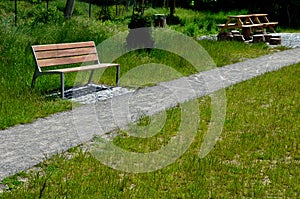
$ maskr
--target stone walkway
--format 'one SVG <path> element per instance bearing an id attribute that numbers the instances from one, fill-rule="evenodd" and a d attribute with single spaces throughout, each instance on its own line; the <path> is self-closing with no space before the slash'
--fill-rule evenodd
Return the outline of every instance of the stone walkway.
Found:
<path id="1" fill-rule="evenodd" d="M 64 151 L 79 144 L 86 142 L 92 139 L 94 135 L 100 135 L 113 130 L 119 127 L 123 127 L 143 115 L 150 115 L 174 106 L 181 102 L 206 95 L 225 87 L 230 86 L 263 74 L 267 72 L 279 70 L 280 68 L 300 62 L 300 48 L 285 51 L 257 58 L 196 74 L 191 76 L 178 79 L 169 82 L 165 82 L 153 87 L 149 87 L 121 95 L 89 105 L 85 105 L 79 108 L 75 108 L 71 111 L 59 113 L 53 115 L 46 118 L 36 120 L 34 123 L 19 125 L 0 131 L 0 180 L 21 171 L 28 169 L 54 154 Z"/>

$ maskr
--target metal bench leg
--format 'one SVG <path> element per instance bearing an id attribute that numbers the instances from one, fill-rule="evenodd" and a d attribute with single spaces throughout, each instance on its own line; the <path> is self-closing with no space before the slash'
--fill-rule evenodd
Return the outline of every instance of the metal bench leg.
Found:
<path id="1" fill-rule="evenodd" d="M 120 85 L 119 84 L 120 70 L 120 66 L 117 66 L 116 71 L 117 69 L 116 74 L 116 86 Z"/>
<path id="2" fill-rule="evenodd" d="M 64 73 L 62 73 L 60 74 L 61 78 L 61 98 L 64 99 Z"/>
<path id="3" fill-rule="evenodd" d="M 94 72 L 94 70 L 92 70 L 88 81 L 88 84 L 90 84 L 92 80 Z"/>
<path id="4" fill-rule="evenodd" d="M 31 87 L 31 89 L 33 89 L 36 81 L 36 77 L 34 76 L 32 80 Z"/>
<path id="5" fill-rule="evenodd" d="M 32 90 L 33 89 L 36 81 L 36 79 L 38 76 L 36 71 L 35 70 L 33 77 L 31 85 Z"/>

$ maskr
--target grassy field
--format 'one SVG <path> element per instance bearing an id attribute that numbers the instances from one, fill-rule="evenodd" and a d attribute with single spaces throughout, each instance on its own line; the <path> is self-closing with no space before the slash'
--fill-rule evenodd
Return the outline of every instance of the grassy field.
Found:
<path id="1" fill-rule="evenodd" d="M 226 88 L 227 102 L 227 113 L 224 130 L 218 143 L 208 156 L 202 159 L 197 156 L 210 119 L 210 97 L 198 98 L 201 115 L 201 120 L 196 138 L 187 152 L 173 164 L 155 172 L 140 174 L 125 173 L 111 169 L 103 165 L 88 153 L 83 153 L 79 147 L 73 148 L 67 153 L 58 155 L 38 165 L 34 172 L 23 172 L 5 179 L 2 183 L 9 186 L 10 191 L 0 194 L 0 198 L 145 198 L 216 198 L 264 198 L 271 197 L 295 198 L 299 197 L 300 189 L 298 185 L 300 181 L 299 124 L 299 64 Z M 49 1 L 53 14 L 45 23 L 41 11 L 45 4 L 32 4 L 20 1 L 20 6 L 18 26 L 14 27 L 13 16 L 13 2 L 0 1 L 0 45 L 0 130 L 17 124 L 31 122 L 40 117 L 44 117 L 53 113 L 71 109 L 71 103 L 62 99 L 45 97 L 47 93 L 59 87 L 59 77 L 51 76 L 39 78 L 35 90 L 30 89 L 31 80 L 35 66 L 30 46 L 36 44 L 69 42 L 93 40 L 97 44 L 118 33 L 127 30 L 128 17 L 126 13 L 114 21 L 101 22 L 95 19 L 100 8 L 93 6 L 92 18 L 88 19 L 88 5 L 77 1 L 72 20 L 64 21 L 61 11 L 64 5 L 63 1 Z M 245 43 L 208 41 L 198 41 L 209 53 L 218 67 L 275 52 L 284 48 L 270 48 L 264 44 L 249 45 Z M 139 65 L 150 63 L 159 63 L 167 65 L 184 75 L 189 75 L 197 72 L 189 63 L 174 54 L 157 50 L 153 50 L 149 53 L 135 51 L 126 54 L 116 60 L 121 66 L 121 75 Z M 114 143 L 130 150 L 136 149 L 140 152 L 155 150 L 166 144 L 174 135 L 180 123 L 180 111 L 178 107 L 167 111 L 168 119 L 162 131 L 150 139 L 138 139 L 130 137 L 124 132 L 120 132 L 120 136 L 114 139 Z M 177 14 L 182 20 L 182 25 L 167 27 L 193 37 L 216 33 L 215 24 L 224 22 L 228 13 L 199 13 L 177 8 Z M 114 83 L 114 70 L 107 70 L 102 78 L 96 82 L 110 85 Z M 66 76 L 66 86 L 72 86 L 76 73 Z M 166 11 L 149 9 L 146 14 L 163 13 Z M 235 11 L 229 14 L 243 13 L 248 11 Z M 147 117 L 140 122 L 147 124 Z"/>
<path id="2" fill-rule="evenodd" d="M 173 164 L 158 171 L 141 174 L 133 174 L 114 170 L 102 164 L 88 153 L 84 153 L 79 147 L 71 149 L 68 153 L 60 154 L 40 164 L 31 172 L 23 172 L 15 176 L 3 180 L 13 191 L 1 194 L 0 198 L 58 198 L 186 198 L 297 198 L 300 191 L 299 183 L 300 161 L 299 138 L 299 100 L 300 94 L 298 86 L 300 82 L 298 76 L 300 63 L 230 87 L 226 89 L 227 101 L 227 114 L 224 129 L 221 136 L 214 149 L 203 160 L 197 156 L 210 119 L 210 97 L 205 97 L 198 100 L 201 113 L 201 120 L 196 137 L 187 152 Z M 127 149 L 142 152 L 155 150 L 165 145 L 174 136 L 180 123 L 180 108 L 175 108 L 167 111 L 168 119 L 163 129 L 156 135 L 148 139 L 134 138 L 126 135 L 123 131 L 120 136 L 114 139 L 114 143 Z"/>

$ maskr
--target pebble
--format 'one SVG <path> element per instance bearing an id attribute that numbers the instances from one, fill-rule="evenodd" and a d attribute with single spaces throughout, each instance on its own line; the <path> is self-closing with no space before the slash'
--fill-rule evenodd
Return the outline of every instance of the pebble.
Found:
<path id="1" fill-rule="evenodd" d="M 103 85 L 90 84 L 89 86 L 67 90 L 66 93 L 71 93 L 68 97 L 71 101 L 80 103 L 81 104 L 93 104 L 97 102 L 97 101 L 101 101 L 109 99 L 116 96 L 121 95 L 128 93 L 134 92 L 136 90 L 132 89 L 125 88 L 119 87 L 110 87 Z"/>

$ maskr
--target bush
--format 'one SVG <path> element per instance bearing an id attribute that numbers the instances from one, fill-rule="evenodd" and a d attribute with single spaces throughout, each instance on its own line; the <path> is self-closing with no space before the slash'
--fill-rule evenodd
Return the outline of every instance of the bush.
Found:
<path id="1" fill-rule="evenodd" d="M 168 15 L 167 18 L 167 24 L 171 25 L 175 25 L 183 23 L 182 22 L 178 16 L 172 15 Z"/>
<path id="2" fill-rule="evenodd" d="M 41 23 L 45 24 L 52 23 L 57 23 L 63 21 L 64 17 L 63 14 L 64 13 L 60 11 L 55 7 L 51 7 L 47 10 L 43 5 L 39 4 L 33 10 L 28 13 L 28 16 L 33 18 L 32 19 L 31 24 L 34 25 Z"/>
<path id="3" fill-rule="evenodd" d="M 144 16 L 137 14 L 133 14 L 130 21 L 128 25 L 128 28 L 132 29 L 146 27 L 151 27 L 152 18 L 149 16 Z"/>
<path id="4" fill-rule="evenodd" d="M 105 9 L 101 9 L 99 13 L 98 19 L 103 21 L 112 20 L 112 16 L 109 8 Z"/>

